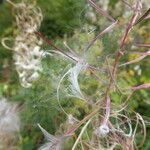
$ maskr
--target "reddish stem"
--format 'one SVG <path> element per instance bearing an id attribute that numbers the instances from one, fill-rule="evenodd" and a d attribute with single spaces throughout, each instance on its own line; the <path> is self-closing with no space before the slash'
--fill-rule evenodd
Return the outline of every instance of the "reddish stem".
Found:
<path id="1" fill-rule="evenodd" d="M 93 0 L 87 0 L 88 3 L 95 9 L 96 9 L 96 11 L 106 17 L 113 22 L 115 22 L 115 19 L 109 15 L 106 11 L 102 10 L 99 6 L 97 6 Z"/>
<path id="2" fill-rule="evenodd" d="M 40 32 L 36 32 L 34 33 L 43 39 L 43 41 L 44 41 L 49 45 L 51 46 L 56 50 L 60 52 L 69 58 L 76 62 L 78 60 L 76 60 L 72 57 L 66 53 L 61 49 L 58 47 L 57 47 L 48 39 L 41 33 Z"/>
<path id="3" fill-rule="evenodd" d="M 107 94 L 106 105 L 106 112 L 105 117 L 103 123 L 103 125 L 107 125 L 108 123 L 108 122 L 110 115 L 110 105 L 111 103 L 110 98 Z"/>

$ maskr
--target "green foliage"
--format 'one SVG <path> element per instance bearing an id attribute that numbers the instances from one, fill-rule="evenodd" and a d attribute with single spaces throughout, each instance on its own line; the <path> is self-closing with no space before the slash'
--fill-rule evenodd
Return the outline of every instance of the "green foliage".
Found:
<path id="1" fill-rule="evenodd" d="M 0 43 L 0 96 L 4 96 L 19 104 L 20 110 L 20 115 L 22 123 L 22 129 L 21 134 L 22 138 L 18 143 L 20 149 L 24 150 L 37 149 L 43 140 L 43 136 L 36 123 L 39 123 L 52 134 L 56 132 L 61 122 L 64 122 L 64 116 L 60 110 L 57 102 L 56 91 L 57 85 L 60 78 L 64 73 L 67 66 L 68 62 L 59 57 L 54 58 L 47 56 L 43 61 L 43 71 L 40 78 L 34 83 L 33 87 L 29 89 L 25 89 L 21 87 L 19 81 L 12 59 L 12 52 L 5 50 Z M 37 2 L 41 9 L 44 15 L 44 19 L 40 31 L 45 35 L 51 38 L 53 38 L 55 43 L 66 50 L 66 47 L 62 44 L 65 40 L 70 47 L 80 55 L 83 55 L 83 51 L 91 40 L 97 33 L 93 32 L 87 36 L 88 30 L 91 26 L 88 24 L 85 25 L 85 31 L 79 32 L 81 31 L 76 29 L 79 27 L 82 18 L 81 13 L 85 6 L 85 1 L 81 0 L 38 0 Z M 112 66 L 114 52 L 119 48 L 118 39 L 120 39 L 122 32 L 122 28 L 117 33 L 116 30 L 106 35 L 101 39 L 98 40 L 92 48 L 88 52 L 90 57 L 87 58 L 92 65 L 105 67 L 109 65 Z M 149 68 L 150 64 L 149 58 L 145 58 L 143 62 L 138 63 L 142 71 L 142 75 L 138 75 L 137 71 L 134 68 L 137 64 L 125 67 L 122 67 L 118 73 L 118 84 L 120 88 L 128 88 L 132 86 L 150 82 L 149 75 L 149 70 L 144 68 Z M 104 81 L 107 84 L 108 73 L 104 74 L 100 73 L 101 80 L 99 83 L 94 77 L 93 79 L 90 71 L 85 71 L 86 76 L 83 80 L 82 74 L 79 78 L 81 89 L 92 98 L 96 100 L 97 97 L 101 97 L 106 87 L 102 87 Z M 135 93 L 129 103 L 129 107 L 148 117 L 149 117 L 149 100 L 150 94 L 149 90 L 146 91 L 142 90 L 138 93 Z M 11 10 L 11 6 L 4 4 L 0 6 L 0 40 L 4 37 L 12 34 L 13 30 Z M 88 114 L 90 110 L 87 106 L 85 109 L 85 103 L 81 102 L 77 99 L 67 99 L 62 93 L 62 97 L 61 101 L 62 105 L 67 112 L 77 116 L 78 119 L 82 119 L 84 115 Z M 118 105 L 126 99 L 115 93 L 111 93 L 112 102 L 116 105 Z M 121 63 L 131 60 L 135 57 L 134 56 L 125 56 Z M 145 145 L 141 150 L 149 150 L 150 146 L 148 139 Z M 119 0 L 114 0 L 109 3 L 110 7 L 115 8 L 115 3 Z M 104 63 L 105 57 L 109 54 L 111 55 L 108 59 L 109 64 Z M 145 39 L 146 33 L 141 28 L 142 35 L 141 39 Z M 42 46 L 46 49 L 52 49 L 48 46 Z M 147 140 L 149 137 L 150 129 L 148 127 L 148 135 Z M 55 40 L 57 36 L 64 38 Z M 4 69 L 3 65 L 7 65 L 9 67 Z M 63 37 L 65 33 L 70 36 Z M 8 75 L 7 79 L 3 78 Z M 100 26 L 99 28 L 104 28 Z"/>
<path id="2" fill-rule="evenodd" d="M 59 0 L 55 1 L 51 0 L 44 1 L 42 0 L 38 0 L 38 3 L 40 6 L 44 15 L 44 20 L 41 27 L 40 31 L 46 35 L 47 35 L 52 38 L 57 36 L 61 36 L 62 37 L 65 33 L 69 34 L 73 33 L 74 29 L 78 27 L 81 20 L 80 19 L 81 12 L 85 5 L 84 0 Z"/>
<path id="3" fill-rule="evenodd" d="M 0 4 L 0 40 L 2 40 L 2 38 L 11 34 L 12 32 L 12 16 L 10 15 L 11 11 L 11 7 L 4 3 L 5 4 Z M 5 58 L 9 58 L 9 60 L 11 56 L 11 52 L 7 51 L 0 43 L 0 67 L 2 64 L 2 60 L 3 62 Z"/>

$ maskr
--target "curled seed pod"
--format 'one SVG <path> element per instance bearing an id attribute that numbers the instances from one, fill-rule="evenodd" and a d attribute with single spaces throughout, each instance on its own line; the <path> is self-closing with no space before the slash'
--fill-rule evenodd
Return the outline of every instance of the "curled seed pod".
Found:
<path id="1" fill-rule="evenodd" d="M 27 88 L 31 87 L 33 82 L 37 80 L 39 76 L 39 72 L 43 71 L 42 70 L 41 60 L 44 55 L 43 56 L 44 52 L 41 49 L 42 41 L 38 39 L 39 38 L 35 36 L 34 32 L 38 30 L 41 24 L 43 18 L 41 10 L 34 4 L 30 4 L 22 2 L 20 3 L 15 4 L 9 0 L 7 1 L 14 6 L 14 13 L 16 20 L 16 26 L 17 26 L 16 30 L 18 30 L 17 34 L 15 37 L 14 41 L 15 41 L 12 48 L 6 45 L 5 41 L 8 41 L 8 38 L 4 38 L 2 41 L 2 45 L 6 48 L 14 51 L 14 59 L 17 71 L 19 76 L 20 82 L 23 87 Z"/>

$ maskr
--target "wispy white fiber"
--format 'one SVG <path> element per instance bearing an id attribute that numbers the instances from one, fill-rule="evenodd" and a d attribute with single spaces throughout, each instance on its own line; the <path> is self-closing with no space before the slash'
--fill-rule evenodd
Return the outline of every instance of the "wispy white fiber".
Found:
<path id="1" fill-rule="evenodd" d="M 87 66 L 87 64 L 83 61 L 84 62 L 79 62 L 75 65 L 77 66 L 75 66 L 69 70 L 69 74 L 70 88 L 71 92 L 73 95 L 73 96 L 84 100 L 84 97 L 81 91 L 78 80 L 78 77 L 81 71 L 85 70 Z"/>
<path id="2" fill-rule="evenodd" d="M 38 124 L 39 127 L 43 133 L 47 141 L 47 143 L 46 143 L 42 146 L 38 149 L 40 150 L 61 150 L 62 140 L 61 138 L 58 138 L 50 134 L 43 128 Z"/>
<path id="3" fill-rule="evenodd" d="M 4 135 L 7 134 L 5 135 L 10 134 L 14 134 L 14 132 L 18 132 L 20 128 L 20 123 L 18 115 L 16 111 L 16 105 L 14 105 L 9 102 L 4 98 L 0 98 L 0 133 L 1 137 L 4 133 Z"/>
<path id="4" fill-rule="evenodd" d="M 18 114 L 17 115 L 16 105 L 13 104 L 9 102 L 4 98 L 0 98 L 0 150 L 7 150 L 12 149 L 12 146 L 13 148 L 15 142 L 14 142 L 18 137 L 20 135 L 16 133 L 19 133 L 20 127 L 20 120 Z"/>
<path id="5" fill-rule="evenodd" d="M 105 124 L 100 126 L 95 130 L 95 134 L 99 137 L 104 137 L 108 135 L 110 131 L 109 127 L 107 127 L 109 126 Z"/>
<path id="6" fill-rule="evenodd" d="M 60 105 L 59 98 L 59 92 L 60 86 L 62 82 L 66 76 L 69 76 L 68 79 L 70 83 L 69 88 L 72 97 L 76 97 L 82 100 L 86 100 L 85 99 L 80 89 L 80 87 L 78 81 L 78 77 L 81 71 L 85 70 L 86 69 L 88 65 L 87 63 L 83 61 L 79 61 L 75 66 L 71 68 L 63 75 L 58 84 L 57 89 L 57 98 Z M 65 112 L 64 109 L 63 111 Z M 67 112 L 66 114 L 68 115 Z"/>

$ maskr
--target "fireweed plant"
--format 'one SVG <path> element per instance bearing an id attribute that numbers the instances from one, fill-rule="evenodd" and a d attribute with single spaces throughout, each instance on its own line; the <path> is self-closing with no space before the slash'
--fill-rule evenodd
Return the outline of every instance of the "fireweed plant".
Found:
<path id="1" fill-rule="evenodd" d="M 144 20 L 148 18 L 149 10 L 143 13 L 142 12 L 142 4 L 140 0 L 136 0 L 131 4 L 127 1 L 122 1 L 132 11 L 132 15 L 125 25 L 126 26 L 122 35 L 122 37 L 119 41 L 119 47 L 111 57 L 111 62 L 109 61 L 110 55 L 106 55 L 104 62 L 105 65 L 99 66 L 91 64 L 88 59 L 90 52 L 98 40 L 103 38 L 107 34 L 111 34 L 113 30 L 119 29 L 122 25 L 119 20 L 117 20 L 111 16 L 108 12 L 97 5 L 94 0 L 87 0 L 88 5 L 100 15 L 109 21 L 111 24 L 98 34 L 82 49 L 83 53 L 81 56 L 69 46 L 67 42 L 64 42 L 65 50 L 55 45 L 41 33 L 37 31 L 40 26 L 42 19 L 41 11 L 36 11 L 33 6 L 22 3 L 17 5 L 9 1 L 15 8 L 21 11 L 16 17 L 17 26 L 20 31 L 18 36 L 24 39 L 20 43 L 16 36 L 14 50 L 20 63 L 16 64 L 16 69 L 19 65 L 19 78 L 21 75 L 21 82 L 24 87 L 30 87 L 32 82 L 31 78 L 37 76 L 37 72 L 41 71 L 40 62 L 43 55 L 42 50 L 40 52 L 40 46 L 43 42 L 37 38 L 40 38 L 53 48 L 53 50 L 48 50 L 43 54 L 53 56 L 59 55 L 62 56 L 62 60 L 66 60 L 74 65 L 68 69 L 61 78 L 57 86 L 57 97 L 58 103 L 62 111 L 66 116 L 66 122 L 61 125 L 60 130 L 63 125 L 63 133 L 55 136 L 48 133 L 39 123 L 38 125 L 45 137 L 47 141 L 44 145 L 39 148 L 41 150 L 50 150 L 73 149 L 71 150 L 80 149 L 100 150 L 107 149 L 107 150 L 118 149 L 131 150 L 140 148 L 143 145 L 146 138 L 146 128 L 145 121 L 140 114 L 132 110 L 132 116 L 128 114 L 129 109 L 128 105 L 131 98 L 135 93 L 142 89 L 146 89 L 150 88 L 150 83 L 140 85 L 127 88 L 121 88 L 118 84 L 118 71 L 124 66 L 139 62 L 149 55 L 150 51 L 142 52 L 132 51 L 128 50 L 128 39 L 135 26 L 136 26 Z M 65 92 L 68 97 L 77 99 L 84 104 L 84 108 L 89 110 L 85 116 L 80 119 L 66 110 L 61 103 L 61 90 L 65 80 L 67 80 L 68 85 Z M 95 99 L 91 97 L 80 87 L 79 80 L 79 76 L 81 75 L 86 77 L 87 71 L 103 88 L 100 97 Z M 123 101 L 119 106 L 114 104 L 112 100 L 112 93 L 115 93 L 123 97 L 125 97 Z M 132 54 L 137 54 L 139 57 L 129 62 L 121 63 L 121 60 L 127 53 Z M 138 43 L 133 46 L 140 47 L 149 48 L 150 44 Z M 140 143 L 136 140 L 139 133 L 143 137 L 140 141 Z M 12 49 L 5 44 L 6 38 L 2 42 L 6 48 Z M 101 75 L 105 76 L 105 81 L 101 80 Z M 27 36 L 31 37 L 28 42 L 26 38 Z M 33 15 L 28 14 L 28 11 L 33 13 Z M 35 53 L 38 54 L 35 61 Z M 27 45 L 31 43 L 31 48 Z M 37 62 L 35 64 L 31 61 Z M 33 52 L 33 55 L 29 54 Z M 27 69 L 31 67 L 33 69 Z M 65 148 L 69 145 L 69 148 Z M 22 21 L 27 19 L 27 21 Z"/>
<path id="2" fill-rule="evenodd" d="M 144 20 L 148 15 L 149 9 L 146 13 L 142 14 L 142 4 L 140 0 L 135 1 L 134 5 L 132 5 L 126 1 L 122 1 L 132 10 L 132 16 L 128 22 L 126 26 L 125 30 L 120 41 L 119 48 L 114 55 L 114 60 L 111 66 L 108 60 L 110 55 L 107 55 L 105 61 L 107 65 L 107 68 L 100 67 L 96 67 L 88 63 L 87 58 L 90 50 L 97 40 L 101 38 L 106 34 L 111 32 L 115 28 L 119 27 L 119 21 L 114 19 L 112 16 L 102 9 L 92 0 L 87 0 L 87 3 L 96 10 L 97 13 L 107 18 L 111 23 L 111 25 L 107 27 L 101 32 L 92 40 L 91 40 L 83 50 L 84 54 L 80 56 L 68 46 L 66 42 L 64 43 L 69 52 L 66 52 L 62 49 L 56 46 L 41 33 L 39 32 L 35 32 L 38 36 L 42 38 L 47 44 L 51 46 L 54 50 L 50 50 L 49 52 L 59 54 L 67 59 L 73 61 L 74 66 L 69 69 L 61 78 L 57 88 L 57 97 L 59 105 L 63 112 L 67 115 L 68 121 L 72 125 L 65 128 L 67 128 L 63 135 L 58 136 L 54 136 L 50 134 L 38 124 L 38 125 L 46 138 L 47 142 L 39 149 L 44 150 L 49 150 L 47 149 L 56 150 L 63 149 L 65 146 L 65 141 L 69 140 L 75 136 L 75 142 L 72 146 L 72 150 L 78 149 L 80 144 L 81 149 L 112 149 L 119 148 L 127 150 L 137 149 L 143 145 L 146 137 L 146 129 L 145 122 L 141 115 L 133 111 L 134 116 L 128 116 L 128 103 L 134 93 L 142 89 L 146 89 L 150 88 L 150 83 L 145 84 L 124 89 L 120 88 L 117 83 L 117 72 L 122 66 L 126 66 L 140 61 L 149 55 L 149 51 L 145 52 L 131 52 L 139 55 L 139 57 L 132 61 L 121 64 L 120 63 L 121 58 L 128 53 L 131 53 L 126 48 L 128 38 L 134 26 Z M 84 73 L 87 71 L 91 71 L 92 76 L 96 78 L 98 82 L 102 80 L 100 78 L 98 75 L 99 72 L 104 72 L 109 75 L 107 84 L 101 100 L 97 100 L 96 102 L 82 92 L 79 85 L 78 79 L 80 72 Z M 76 119 L 74 116 L 65 111 L 60 101 L 60 89 L 62 82 L 67 78 L 70 84 L 67 89 L 69 96 L 77 98 L 84 102 L 86 106 L 90 109 L 91 113 L 88 114 L 81 120 Z M 119 106 L 115 106 L 111 100 L 111 93 L 113 92 L 117 93 L 126 97 L 123 103 Z M 140 143 L 136 143 L 136 137 L 140 132 L 143 136 L 143 139 L 141 139 Z M 140 47 L 144 47 L 149 48 L 150 46 L 149 44 L 137 44 L 134 46 Z"/>
<path id="3" fill-rule="evenodd" d="M 15 21 L 17 34 L 15 35 L 14 44 L 12 48 L 8 46 L 7 46 L 6 42 L 10 41 L 12 39 L 7 38 L 3 38 L 2 43 L 3 46 L 8 49 L 14 51 L 14 60 L 16 68 L 16 70 L 19 76 L 20 82 L 23 87 L 27 88 L 31 87 L 33 82 L 37 80 L 39 76 L 39 72 L 42 72 L 41 59 L 43 56 L 43 52 L 41 49 L 42 41 L 37 38 L 34 34 L 35 31 L 38 30 L 41 25 L 43 18 L 41 10 L 39 7 L 37 7 L 35 3 L 31 4 L 27 4 L 23 2 L 16 4 L 8 0 L 7 2 L 8 2 L 13 6 L 16 22 Z"/>

